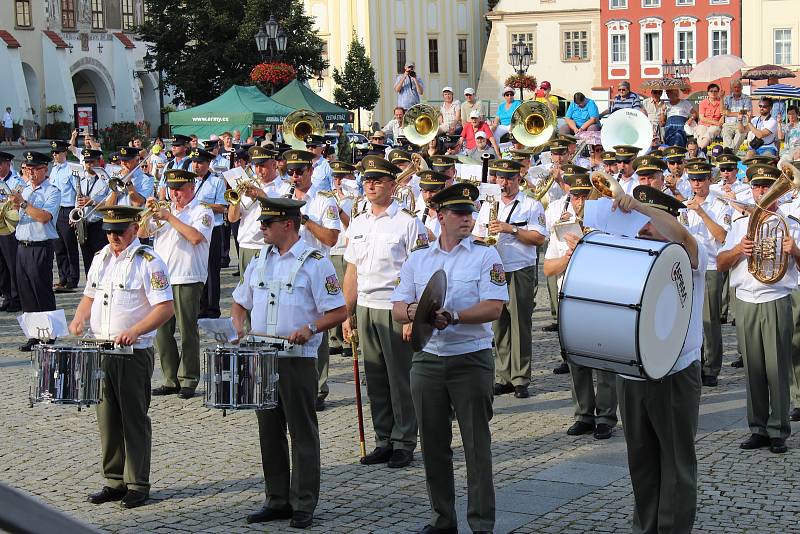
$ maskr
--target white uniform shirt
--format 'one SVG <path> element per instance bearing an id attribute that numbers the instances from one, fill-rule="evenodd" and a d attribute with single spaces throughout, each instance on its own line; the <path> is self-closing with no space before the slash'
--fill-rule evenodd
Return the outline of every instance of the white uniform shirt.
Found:
<path id="1" fill-rule="evenodd" d="M 507 203 L 500 199 L 497 219 L 502 222 L 506 222 L 522 230 L 535 230 L 547 238 L 548 234 L 545 216 L 541 203 L 526 195 L 519 190 L 514 199 Z M 535 266 L 537 262 L 537 247 L 533 245 L 528 245 L 521 242 L 516 235 L 509 233 L 499 233 L 496 248 L 502 260 L 505 272 L 513 272 L 529 266 Z M 488 233 L 489 213 L 491 208 L 490 203 L 484 202 L 478 215 L 477 221 L 472 234 L 478 237 L 485 238 Z"/>
<path id="2" fill-rule="evenodd" d="M 627 181 L 623 175 L 619 174 L 618 176 L 614 176 L 614 178 L 618 178 L 618 181 L 623 190 L 627 195 L 631 195 L 634 188 L 639 185 L 638 175 L 635 172 Z"/>
<path id="3" fill-rule="evenodd" d="M 263 235 L 260 227 L 261 203 L 245 195 L 244 194 L 239 205 L 240 215 L 240 219 L 237 237 L 240 248 L 255 250 L 261 249 L 264 245 Z M 284 195 L 288 192 L 288 184 L 278 178 L 276 178 L 267 184 L 260 182 L 260 187 L 268 197 L 280 197 Z"/>
<path id="4" fill-rule="evenodd" d="M 155 230 L 155 223 L 151 219 L 149 227 L 154 237 L 154 247 L 157 254 L 165 260 L 169 269 L 169 279 L 172 284 L 189 284 L 199 282 L 205 283 L 208 275 L 208 259 L 211 236 L 214 226 L 212 210 L 204 207 L 195 199 L 179 212 L 173 202 L 171 209 L 173 214 L 182 222 L 198 230 L 204 237 L 203 241 L 197 245 L 193 245 L 188 241 L 169 223 L 164 223 L 160 230 Z"/>
<path id="5" fill-rule="evenodd" d="M 425 228 L 431 231 L 436 239 L 441 233 L 441 227 L 436 213 L 435 211 L 432 215 L 422 199 L 421 194 L 415 207 L 417 208 L 416 214 Z"/>
<path id="6" fill-rule="evenodd" d="M 84 295 L 93 299 L 90 321 L 92 331 L 98 339 L 113 340 L 118 335 L 138 322 L 150 312 L 154 306 L 162 302 L 174 300 L 166 264 L 150 247 L 144 247 L 140 253 L 135 252 L 143 247 L 137 238 L 119 256 L 115 256 L 108 245 L 95 255 L 88 274 Z M 156 330 L 140 335 L 133 347 L 138 349 L 151 348 Z"/>
<path id="7" fill-rule="evenodd" d="M 268 330 L 269 301 L 274 301 L 279 310 L 276 314 L 275 336 L 288 336 L 302 327 L 316 321 L 326 312 L 345 305 L 340 284 L 332 263 L 320 253 L 312 253 L 304 260 L 297 273 L 290 289 L 286 284 L 301 255 L 310 247 L 301 237 L 285 254 L 280 255 L 276 247 L 266 246 L 261 249 L 258 257 L 249 263 L 242 281 L 234 291 L 232 297 L 235 302 L 251 312 L 252 331 L 265 334 Z M 322 340 L 323 332 L 313 335 L 305 345 L 297 347 L 301 352 L 295 356 L 316 358 L 318 348 Z M 276 298 L 268 285 L 272 281 L 281 281 Z"/>
<path id="8" fill-rule="evenodd" d="M 330 253 L 331 256 L 343 256 L 345 252 L 347 243 L 346 234 L 346 227 L 341 219 L 340 220 L 342 228 L 337 239 L 337 243 L 331 248 Z M 354 199 L 350 196 L 344 196 L 346 197 L 336 199 L 340 210 L 350 217 Z"/>
<path id="9" fill-rule="evenodd" d="M 301 209 L 301 214 L 305 215 L 312 221 L 322 226 L 327 229 L 333 229 L 341 231 L 342 227 L 340 217 L 339 219 L 338 205 L 335 198 L 330 194 L 312 186 L 303 199 L 306 203 Z M 305 225 L 301 225 L 300 231 L 300 235 L 309 245 L 325 254 L 326 256 L 330 254 L 331 247 L 324 244 L 320 241 L 307 229 Z"/>
<path id="10" fill-rule="evenodd" d="M 676 181 L 676 189 L 683 197 L 687 199 L 692 196 L 692 192 L 691 185 L 687 173 L 684 172 Z M 669 173 L 665 173 L 664 178 L 665 184 L 673 176 Z M 670 190 L 669 193 L 671 196 L 675 196 Z"/>
<path id="11" fill-rule="evenodd" d="M 524 178 L 537 187 L 541 182 L 549 179 L 549 175 L 541 176 L 542 170 L 549 172 L 552 170 L 554 164 L 552 162 L 548 162 L 536 167 L 531 167 Z M 554 180 L 550 188 L 543 198 L 547 200 L 548 204 L 564 197 L 566 194 L 560 185 Z M 540 176 L 539 178 L 534 178 L 534 176 Z"/>
<path id="12" fill-rule="evenodd" d="M 563 213 L 567 213 L 571 215 L 569 220 L 574 220 L 576 215 L 570 201 L 565 212 L 564 207 L 565 203 L 569 201 L 571 195 L 567 194 L 567 196 L 561 198 L 549 205 L 545 211 L 545 215 L 546 227 L 549 234 L 549 238 L 553 240 L 553 226 L 560 221 Z"/>
<path id="13" fill-rule="evenodd" d="M 443 307 L 446 310 L 460 312 L 486 300 L 498 300 L 504 302 L 509 300 L 505 274 L 498 252 L 492 247 L 475 243 L 468 237 L 463 239 L 450 252 L 441 250 L 438 240 L 413 252 L 403 266 L 400 273 L 400 280 L 391 297 L 391 302 L 404 302 L 410 304 L 419 300 L 432 274 L 442 268 L 447 276 L 448 289 Z M 440 331 L 434 329 L 433 336 L 422 350 L 440 356 L 454 356 L 491 348 L 493 337 L 491 322 L 477 324 L 463 324 L 451 325 Z"/>
<path id="14" fill-rule="evenodd" d="M 698 242 L 702 244 L 708 253 L 707 270 L 716 270 L 716 256 L 722 243 L 717 241 L 712 235 L 708 228 L 696 211 L 688 209 L 681 209 L 679 214 L 678 221 L 685 226 Z M 727 232 L 730 231 L 733 213 L 730 207 L 713 195 L 709 195 L 701 205 L 708 215 Z"/>
<path id="15" fill-rule="evenodd" d="M 747 259 L 743 257 L 730 271 L 730 286 L 736 289 L 736 298 L 749 303 L 763 303 L 773 301 L 788 295 L 798 286 L 798 271 L 795 261 L 790 257 L 787 271 L 783 278 L 774 284 L 764 284 L 758 281 L 748 272 Z M 731 250 L 738 245 L 746 233 L 750 216 L 742 216 L 732 222 L 731 228 L 727 235 L 724 245 L 720 248 L 719 252 Z M 786 219 L 790 234 L 796 240 L 800 239 L 800 226 L 792 219 Z"/>
<path id="16" fill-rule="evenodd" d="M 753 202 L 752 189 L 748 184 L 735 180 L 730 186 L 731 191 L 734 193 L 736 199 L 745 202 Z M 720 196 L 723 196 L 727 193 L 723 190 L 724 185 L 718 181 L 710 186 L 710 190 L 716 193 Z"/>
<path id="17" fill-rule="evenodd" d="M 352 221 L 346 233 L 348 242 L 344 257 L 345 261 L 354 265 L 357 269 L 358 305 L 375 309 L 392 309 L 391 295 L 396 286 L 400 270 L 413 248 L 428 243 L 427 231 L 416 217 L 402 210 L 394 200 L 386 211 L 379 216 L 373 215 L 371 207 Z"/>
<path id="18" fill-rule="evenodd" d="M 96 203 L 92 206 L 85 207 L 86 211 L 92 210 L 93 212 L 86 221 L 90 223 L 101 221 L 103 216 L 94 209 L 109 196 L 110 190 L 105 180 L 97 175 L 93 176 L 84 171 L 83 176 L 80 180 L 80 189 L 83 196 L 89 197 Z"/>

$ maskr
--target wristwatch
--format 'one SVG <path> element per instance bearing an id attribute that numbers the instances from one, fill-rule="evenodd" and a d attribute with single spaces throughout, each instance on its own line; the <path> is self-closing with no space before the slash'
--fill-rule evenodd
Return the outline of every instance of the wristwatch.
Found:
<path id="1" fill-rule="evenodd" d="M 24 210 L 27 208 L 28 204 L 29 203 L 25 200 L 22 200 L 24 201 L 20 203 L 20 209 Z"/>
<path id="2" fill-rule="evenodd" d="M 456 325 L 460 323 L 460 319 L 458 314 L 456 311 L 452 311 L 451 314 L 452 318 L 450 322 L 451 322 L 452 325 Z"/>
<path id="3" fill-rule="evenodd" d="M 307 325 L 312 334 L 312 335 L 316 335 L 318 332 L 316 325 L 314 322 L 312 322 Z"/>
<path id="4" fill-rule="evenodd" d="M 309 218 L 307 215 L 301 215 L 300 220 L 301 225 L 305 225 Z"/>
<path id="5" fill-rule="evenodd" d="M 518 234 L 519 228 L 517 226 L 513 226 L 512 229 L 512 234 L 516 235 Z"/>

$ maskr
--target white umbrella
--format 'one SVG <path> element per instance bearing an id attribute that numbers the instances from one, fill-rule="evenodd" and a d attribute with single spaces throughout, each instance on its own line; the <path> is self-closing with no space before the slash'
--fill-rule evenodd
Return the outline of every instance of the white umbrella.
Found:
<path id="1" fill-rule="evenodd" d="M 689 75 L 690 81 L 694 83 L 707 83 L 730 76 L 739 71 L 746 66 L 745 62 L 739 57 L 734 55 L 725 54 L 710 57 L 697 64 L 692 70 Z"/>

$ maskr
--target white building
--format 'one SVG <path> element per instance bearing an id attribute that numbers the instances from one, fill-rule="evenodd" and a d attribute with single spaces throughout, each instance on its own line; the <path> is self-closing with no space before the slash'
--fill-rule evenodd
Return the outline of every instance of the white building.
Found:
<path id="1" fill-rule="evenodd" d="M 16 121 L 23 123 L 27 136 L 32 137 L 35 123 L 43 127 L 54 118 L 45 111 L 51 105 L 62 105 L 63 112 L 55 116 L 56 120 L 77 124 L 76 115 L 79 106 L 84 121 L 90 122 L 94 131 L 120 121 L 142 122 L 147 119 L 154 131 L 160 122 L 160 111 L 157 73 L 143 71 L 143 58 L 146 52 L 145 46 L 130 30 L 141 22 L 145 14 L 142 0 L 1 0 L 0 5 L 0 72 L 5 73 L 0 96 L 0 107 L 11 106 Z M 86 111 L 94 111 L 92 118 L 86 115 Z"/>

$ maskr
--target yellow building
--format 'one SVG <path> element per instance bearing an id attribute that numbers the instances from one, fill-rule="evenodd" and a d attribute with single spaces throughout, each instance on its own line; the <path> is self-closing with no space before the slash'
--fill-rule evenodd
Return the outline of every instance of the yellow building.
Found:
<path id="1" fill-rule="evenodd" d="M 800 2 L 796 0 L 742 0 L 742 17 L 743 58 L 749 67 L 764 64 L 777 64 L 796 70 L 800 67 Z M 793 80 L 782 80 L 783 83 L 797 84 L 800 80 L 796 78 Z"/>
<path id="2" fill-rule="evenodd" d="M 515 73 L 508 59 L 512 43 L 522 40 L 532 52 L 531 64 L 526 74 L 536 76 L 539 83 L 546 80 L 551 83 L 551 93 L 570 100 L 575 92 L 580 91 L 593 98 L 593 88 L 598 87 L 601 81 L 600 30 L 600 0 L 501 0 L 487 16 L 492 25 L 478 87 L 478 98 L 495 102 L 501 99 L 501 92 L 507 77 Z M 495 107 L 487 111 L 493 116 Z M 533 96 L 526 93 L 525 99 Z"/>
<path id="3" fill-rule="evenodd" d="M 397 100 L 393 87 L 397 76 L 407 62 L 414 62 L 418 73 L 425 86 L 422 101 L 441 101 L 441 88 L 448 86 L 453 87 L 456 99 L 463 100 L 463 89 L 477 85 L 486 43 L 486 0 L 304 0 L 306 12 L 315 19 L 317 32 L 326 44 L 326 54 L 331 67 L 323 73 L 321 96 L 333 101 L 334 83 L 331 76 L 334 67 L 343 69 L 353 32 L 362 40 L 375 69 L 382 96 L 372 115 L 362 112 L 363 128 L 375 120 L 382 125 L 391 119 Z"/>

